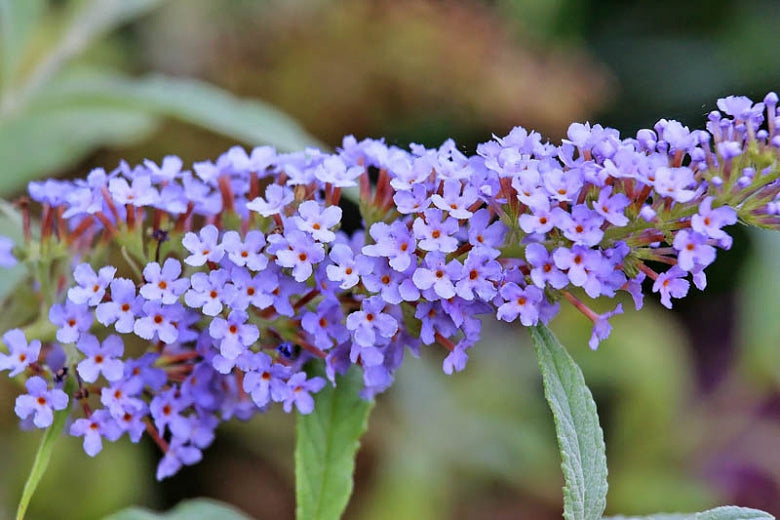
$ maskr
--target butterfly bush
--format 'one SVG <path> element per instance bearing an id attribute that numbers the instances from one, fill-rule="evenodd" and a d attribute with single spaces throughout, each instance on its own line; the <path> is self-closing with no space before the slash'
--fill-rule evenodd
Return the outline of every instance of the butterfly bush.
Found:
<path id="1" fill-rule="evenodd" d="M 159 480 L 200 459 L 221 420 L 247 419 L 277 403 L 287 412 L 312 413 L 315 394 L 354 365 L 362 372 L 365 399 L 388 388 L 405 355 L 429 347 L 444 351 L 443 371 L 462 371 L 480 334 L 482 314 L 528 326 L 550 322 L 562 304 L 575 306 L 592 324 L 591 349 L 610 334 L 610 319 L 624 311 L 620 303 L 604 314 L 593 310 L 588 301 L 627 292 L 638 310 L 649 290 L 668 308 L 694 286 L 705 289 L 705 270 L 733 241 L 724 228 L 737 223 L 777 229 L 780 225 L 780 117 L 774 92 L 760 103 L 734 96 L 719 100 L 704 129 L 692 131 L 675 120 L 664 120 L 625 139 L 614 128 L 574 123 L 559 146 L 521 127 L 478 146 L 476 156 L 464 155 L 450 139 L 436 150 L 413 144 L 408 151 L 373 139 L 346 138 L 335 154 L 312 149 L 282 155 L 270 147 L 232 148 L 213 162 L 198 162 L 187 171 L 177 156 L 132 167 L 124 162 L 109 173 L 98 167 L 83 180 L 33 182 L 21 203 L 26 241 L 17 245 L 0 238 L 0 265 L 24 261 L 33 273 L 42 316 L 37 321 L 3 335 L 8 354 L 0 354 L 0 368 L 25 381 L 27 392 L 17 399 L 16 412 L 28 427 L 48 428 L 55 410 L 73 408 L 69 434 L 82 437 L 86 453 L 95 456 L 105 440 L 152 438 L 164 452 L 156 473 Z M 360 227 L 346 231 L 340 202 L 343 189 L 359 191 Z M 303 370 L 311 359 L 323 364 L 325 378 Z M 32 210 L 40 210 L 40 227 L 31 225 Z M 66 379 L 75 378 L 74 392 L 64 393 Z"/>

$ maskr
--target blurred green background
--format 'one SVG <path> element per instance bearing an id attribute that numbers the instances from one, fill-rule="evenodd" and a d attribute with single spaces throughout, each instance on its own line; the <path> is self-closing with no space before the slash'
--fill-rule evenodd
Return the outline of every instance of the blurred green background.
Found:
<path id="1" fill-rule="evenodd" d="M 744 94 L 759 100 L 767 91 L 780 89 L 780 4 L 773 1 L 701 0 L 694 1 L 498 0 L 489 1 L 225 0 L 0 0 L 0 193 L 12 200 L 31 178 L 84 175 L 93 167 L 178 154 L 187 162 L 215 157 L 236 142 L 248 145 L 272 142 L 285 151 L 313 144 L 334 148 L 344 134 L 386 138 L 389 143 L 437 145 L 451 136 L 466 150 L 521 123 L 557 141 L 572 121 L 599 121 L 631 134 L 665 116 L 699 128 L 719 95 Z M 567 308 L 552 326 L 581 366 L 598 402 L 607 442 L 610 471 L 609 512 L 621 514 L 700 510 L 729 502 L 780 513 L 780 236 L 737 230 L 734 247 L 712 267 L 707 293 L 694 293 L 670 313 L 649 297 L 644 310 L 617 317 L 612 337 L 594 354 L 587 348 L 588 322 Z M 446 378 L 439 368 L 444 354 L 436 349 L 406 360 L 393 389 L 380 397 L 359 457 L 355 492 L 346 519 L 560 519 L 562 482 L 551 417 L 544 402 L 536 361 L 524 330 L 488 322 L 466 372 Z M 29 518 L 92 519 L 132 504 L 164 509 L 187 497 L 208 496 L 227 501 L 260 519 L 293 518 L 293 419 L 275 411 L 248 423 L 224 425 L 202 463 L 160 484 L 152 479 L 158 454 L 152 443 L 110 445 L 94 460 L 82 454 L 79 439 L 63 439 L 31 507 Z M 40 435 L 19 431 L 12 410 L 17 389 L 5 379 L 0 389 L 0 518 L 11 518 Z M 17 223 L 6 217 L 1 232 L 19 235 Z M 6 276 L 1 288 L 6 295 L 12 276 Z"/>

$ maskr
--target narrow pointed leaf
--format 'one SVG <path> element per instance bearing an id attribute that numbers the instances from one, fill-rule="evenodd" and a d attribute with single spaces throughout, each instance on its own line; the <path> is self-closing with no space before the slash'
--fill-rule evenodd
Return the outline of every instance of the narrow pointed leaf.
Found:
<path id="1" fill-rule="evenodd" d="M 568 520 L 600 520 L 606 506 L 607 482 L 607 470 L 604 440 L 595 404 L 590 391 L 586 386 L 582 372 L 568 353 L 549 330 L 542 324 L 530 329 L 542 375 L 546 399 L 552 411 L 562 460 L 562 468 L 565 480 L 564 495 L 564 517 Z"/>
<path id="2" fill-rule="evenodd" d="M 295 455 L 297 508 L 296 517 L 300 520 L 332 520 L 339 519 L 346 507 L 353 488 L 353 476 L 355 465 L 355 457 L 360 444 L 359 439 L 367 428 L 368 416 L 373 404 L 360 398 L 358 394 L 362 384 L 360 372 L 353 368 L 346 376 L 337 378 L 337 387 L 327 386 L 315 396 L 315 411 L 308 415 L 300 415 L 298 419 Z"/>
<path id="3" fill-rule="evenodd" d="M 88 0 L 77 2 L 71 2 L 68 6 L 68 14 L 61 30 L 61 34 L 46 51 L 11 94 L 11 99 L 5 98 L 3 108 L 15 112 L 24 109 L 40 90 L 72 60 L 88 48 L 98 39 L 117 27 L 138 17 L 159 5 L 164 0 Z"/>
<path id="4" fill-rule="evenodd" d="M 725 506 L 698 513 L 694 516 L 694 520 L 774 520 L 774 516 L 762 511 L 754 509 L 734 506 Z"/>
<path id="5" fill-rule="evenodd" d="M 0 80 L 4 88 L 8 87 L 12 82 L 24 55 L 30 37 L 38 21 L 46 6 L 46 2 L 42 0 L 0 0 Z"/>
<path id="6" fill-rule="evenodd" d="M 674 514 L 661 514 L 642 516 L 618 516 L 604 517 L 604 520 L 774 520 L 775 517 L 765 512 L 755 509 L 732 506 L 724 506 L 702 512 L 683 514 L 678 513 Z"/>
<path id="7" fill-rule="evenodd" d="M 661 513 L 656 515 L 642 516 L 605 516 L 602 520 L 695 520 L 696 515 L 687 513 Z"/>
<path id="8" fill-rule="evenodd" d="M 192 79 L 153 75 L 138 79 L 128 78 L 113 74 L 92 70 L 83 70 L 61 78 L 41 95 L 37 102 L 42 105 L 53 103 L 71 106 L 95 106 L 131 109 L 148 114 L 168 117 L 205 128 L 210 131 L 231 137 L 251 145 L 270 144 L 282 151 L 297 151 L 309 146 L 323 146 L 288 115 L 272 106 L 257 99 L 238 98 L 229 92 L 204 82 Z"/>
<path id="9" fill-rule="evenodd" d="M 23 188 L 28 181 L 62 170 L 82 158 L 96 147 L 107 145 L 127 145 L 148 135 L 156 127 L 156 119 L 142 112 L 114 107 L 74 107 L 62 106 L 23 114 L 8 119 L 0 120 L 0 161 L 3 165 L 3 173 L 0 177 L 0 194 L 7 195 Z"/>
<path id="10" fill-rule="evenodd" d="M 22 520 L 25 516 L 28 507 L 35 491 L 49 464 L 55 443 L 59 438 L 65 426 L 70 411 L 70 407 L 66 407 L 65 409 L 55 412 L 52 424 L 48 428 L 44 434 L 35 457 L 31 471 L 25 484 L 19 504 L 17 509 L 16 520 Z M 75 377 L 70 377 L 66 380 L 64 391 L 70 397 L 75 389 Z"/>

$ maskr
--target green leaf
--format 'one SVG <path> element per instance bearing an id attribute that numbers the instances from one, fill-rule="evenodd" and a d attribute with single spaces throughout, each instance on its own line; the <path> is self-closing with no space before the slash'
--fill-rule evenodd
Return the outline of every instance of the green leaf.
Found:
<path id="1" fill-rule="evenodd" d="M 657 515 L 643 516 L 605 516 L 603 520 L 695 520 L 696 515 L 675 513 L 662 513 Z"/>
<path id="2" fill-rule="evenodd" d="M 43 111 L 34 111 L 9 119 L 0 119 L 0 163 L 3 169 L 0 178 L 0 194 L 9 194 L 24 187 L 29 180 L 66 168 L 97 146 L 117 144 L 127 144 L 145 137 L 155 128 L 156 120 L 149 116 L 126 108 L 110 107 L 67 107 L 63 106 Z"/>
<path id="3" fill-rule="evenodd" d="M 582 372 L 568 353 L 545 326 L 539 325 L 530 329 L 543 379 L 545 395 L 553 414 L 562 462 L 562 468 L 565 480 L 564 495 L 564 517 L 568 520 L 599 520 L 606 506 L 607 482 L 607 469 L 604 439 L 595 404 L 590 391 L 586 386 Z"/>
<path id="4" fill-rule="evenodd" d="M 751 381 L 776 386 L 780 385 L 780 373 L 777 369 L 780 364 L 780 351 L 777 347 L 780 342 L 780 329 L 777 325 L 777 310 L 780 303 L 780 272 L 777 268 L 777 260 L 780 256 L 780 234 L 774 231 L 751 229 L 751 240 L 754 245 L 754 250 L 743 270 L 743 278 L 738 285 L 741 289 L 738 293 L 739 303 L 738 307 L 740 338 L 740 367 L 744 372 L 744 376 Z"/>
<path id="5" fill-rule="evenodd" d="M 695 514 L 694 520 L 774 520 L 775 517 L 765 512 L 759 510 L 748 508 L 733 506 L 723 506 L 703 512 Z"/>
<path id="6" fill-rule="evenodd" d="M 5 114 L 23 112 L 38 91 L 47 86 L 51 79 L 73 59 L 79 55 L 99 38 L 121 25 L 138 17 L 162 3 L 163 0 L 89 0 L 87 1 L 71 2 L 68 6 L 70 12 L 63 24 L 60 37 L 55 41 L 34 66 L 31 72 L 11 91 L 5 92 L 2 108 Z"/>
<path id="7" fill-rule="evenodd" d="M 315 396 L 315 410 L 311 414 L 298 416 L 295 454 L 296 492 L 297 505 L 296 516 L 299 520 L 327 520 L 340 518 L 347 505 L 352 491 L 355 456 L 360 445 L 359 438 L 367 429 L 368 415 L 374 403 L 360 399 L 359 392 L 362 385 L 362 379 L 359 370 L 352 368 L 346 376 L 337 378 L 335 387 L 328 385 Z"/>
<path id="8" fill-rule="evenodd" d="M 229 504 L 209 499 L 200 498 L 180 502 L 176 507 L 166 513 L 158 513 L 142 508 L 129 508 L 105 517 L 104 520 L 249 520 L 251 518 Z"/>
<path id="9" fill-rule="evenodd" d="M 698 513 L 682 514 L 678 513 L 674 514 L 660 514 L 644 516 L 622 516 L 604 517 L 604 520 L 774 520 L 774 516 L 759 510 L 733 506 L 724 506 Z"/>
<path id="10" fill-rule="evenodd" d="M 270 144 L 282 151 L 297 151 L 309 146 L 324 147 L 290 117 L 270 105 L 258 100 L 238 98 L 227 91 L 198 80 L 154 75 L 139 79 L 133 79 L 92 70 L 74 73 L 53 84 L 38 100 L 39 104 L 57 103 L 72 106 L 94 106 L 131 109 L 155 115 L 171 117 L 234 138 L 251 145 Z"/>
<path id="11" fill-rule="evenodd" d="M 52 424 L 45 431 L 34 460 L 32 469 L 23 489 L 22 495 L 17 509 L 16 520 L 22 520 L 24 517 L 33 495 L 38 485 L 48 466 L 55 443 L 59 438 L 65 426 L 70 410 L 70 405 L 64 409 L 55 412 Z M 75 389 L 76 382 L 74 377 L 68 377 L 65 382 L 64 392 L 70 397 L 73 393 Z"/>
<path id="12" fill-rule="evenodd" d="M 29 38 L 47 3 L 42 0 L 0 0 L 0 77 L 4 89 L 11 84 L 24 54 Z"/>

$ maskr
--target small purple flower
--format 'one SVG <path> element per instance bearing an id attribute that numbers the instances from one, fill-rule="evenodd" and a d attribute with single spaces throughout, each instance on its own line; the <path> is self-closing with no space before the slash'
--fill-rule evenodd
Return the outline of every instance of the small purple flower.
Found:
<path id="1" fill-rule="evenodd" d="M 127 432 L 131 442 L 138 443 L 146 429 L 146 423 L 144 422 L 144 418 L 147 414 L 146 408 L 142 410 L 134 411 L 125 411 L 123 415 L 118 418 L 114 418 L 117 424 L 120 428 L 122 432 Z"/>
<path id="2" fill-rule="evenodd" d="M 371 273 L 373 265 L 370 259 L 360 254 L 355 256 L 352 249 L 346 244 L 337 243 L 332 246 L 329 256 L 334 264 L 325 266 L 328 279 L 335 282 L 340 282 L 339 289 L 347 290 L 355 286 L 360 281 L 360 277 Z"/>
<path id="3" fill-rule="evenodd" d="M 365 168 L 358 166 L 354 166 L 348 167 L 342 159 L 338 156 L 328 156 L 314 171 L 314 175 L 320 182 L 327 183 L 339 188 L 344 188 L 356 186 L 355 180 L 363 174 Z"/>
<path id="4" fill-rule="evenodd" d="M 759 103 L 754 106 L 754 105 L 751 99 L 745 96 L 736 96 L 732 95 L 725 98 L 718 99 L 717 104 L 719 110 L 733 117 L 744 120 L 750 119 L 755 112 L 760 115 L 763 110 L 763 104 Z"/>
<path id="5" fill-rule="evenodd" d="M 584 204 L 573 206 L 571 215 L 559 208 L 553 211 L 560 212 L 558 220 L 557 227 L 562 230 L 565 237 L 571 240 L 574 244 L 586 246 L 594 246 L 598 244 L 603 237 L 604 233 L 601 229 L 601 225 L 605 219 L 597 212 L 587 208 Z"/>
<path id="6" fill-rule="evenodd" d="M 513 282 L 510 282 L 503 285 L 500 291 L 501 296 L 505 301 L 497 310 L 497 318 L 509 322 L 513 322 L 519 315 L 522 324 L 525 326 L 534 326 L 539 320 L 539 308 L 544 295 L 542 290 L 535 286 L 529 286 L 522 288 Z"/>
<path id="7" fill-rule="evenodd" d="M 386 259 L 381 258 L 377 258 L 374 262 L 373 268 L 370 274 L 367 274 L 362 277 L 364 287 L 370 292 L 375 294 L 379 293 L 384 300 L 390 304 L 396 305 L 404 301 L 417 301 L 420 297 L 420 292 L 408 274 L 415 269 L 411 267 L 405 272 L 400 272 L 390 267 Z"/>
<path id="8" fill-rule="evenodd" d="M 224 248 L 218 244 L 219 232 L 217 228 L 213 225 L 207 225 L 201 229 L 199 236 L 191 232 L 186 233 L 182 241 L 182 245 L 192 254 L 184 259 L 184 263 L 195 267 L 204 265 L 208 261 L 218 263 L 224 255 Z"/>
<path id="9" fill-rule="evenodd" d="M 310 414 L 314 409 L 314 400 L 310 393 L 317 393 L 325 386 L 326 382 L 322 377 L 315 377 L 308 379 L 305 372 L 297 372 L 288 379 L 287 384 L 290 391 L 283 404 L 284 412 L 290 413 L 294 404 L 300 413 L 304 415 Z"/>
<path id="10" fill-rule="evenodd" d="M 78 286 L 68 289 L 68 299 L 78 304 L 86 304 L 90 306 L 97 306 L 101 301 L 109 284 L 112 280 L 116 272 L 116 268 L 112 266 L 106 266 L 101 268 L 97 275 L 88 263 L 82 263 L 77 266 L 74 271 L 74 278 Z"/>
<path id="11" fill-rule="evenodd" d="M 654 188 L 662 196 L 671 198 L 677 202 L 684 203 L 690 201 L 695 195 L 695 191 L 685 188 L 687 188 L 695 183 L 693 172 L 690 168 L 686 167 L 673 168 L 665 167 L 659 167 L 655 172 Z"/>
<path id="12" fill-rule="evenodd" d="M 173 387 L 157 394 L 151 401 L 149 407 L 150 414 L 154 421 L 155 426 L 162 436 L 167 428 L 172 431 L 175 429 L 180 430 L 187 427 L 187 419 L 181 414 L 185 409 L 189 407 L 191 403 L 191 399 L 177 388 Z"/>
<path id="13" fill-rule="evenodd" d="M 9 377 L 14 377 L 21 373 L 31 364 L 37 362 L 41 347 L 41 342 L 38 340 L 33 340 L 28 343 L 23 331 L 19 329 L 13 329 L 6 332 L 3 336 L 3 341 L 9 349 L 9 354 L 0 353 L 0 370 L 10 370 Z"/>
<path id="14" fill-rule="evenodd" d="M 450 216 L 459 219 L 469 219 L 473 214 L 468 208 L 478 200 L 478 193 L 477 189 L 469 184 L 463 185 L 460 180 L 449 179 L 444 182 L 443 191 L 443 195 L 433 194 L 430 201 L 438 208 L 449 213 Z"/>
<path id="15" fill-rule="evenodd" d="M 122 435 L 122 430 L 114 419 L 106 410 L 101 409 L 96 411 L 88 418 L 82 418 L 76 419 L 70 428 L 70 435 L 78 437 L 83 436 L 83 450 L 91 457 L 96 456 L 102 449 L 102 438 L 104 437 L 112 442 L 117 440 Z"/>
<path id="16" fill-rule="evenodd" d="M 583 182 L 581 176 L 572 171 L 564 171 L 558 168 L 554 168 L 550 171 L 545 172 L 542 176 L 543 185 L 552 199 L 561 202 L 571 202 L 579 192 Z"/>
<path id="17" fill-rule="evenodd" d="M 740 142 L 732 141 L 728 141 L 717 142 L 716 147 L 717 152 L 724 160 L 728 161 L 742 154 L 743 150 L 742 146 Z"/>
<path id="18" fill-rule="evenodd" d="M 528 262 L 531 267 L 530 277 L 533 282 L 537 287 L 544 289 L 547 284 L 556 289 L 563 289 L 569 282 L 568 276 L 564 273 L 555 265 L 555 261 L 552 254 L 542 245 L 537 243 L 530 243 L 526 248 L 525 255 Z"/>
<path id="19" fill-rule="evenodd" d="M 404 214 L 419 213 L 428 208 L 430 204 L 429 192 L 426 186 L 418 183 L 413 185 L 409 191 L 397 191 L 393 197 L 396 208 L 400 213 Z"/>
<path id="20" fill-rule="evenodd" d="M 629 221 L 624 214 L 624 210 L 631 202 L 625 194 L 619 193 L 612 196 L 612 186 L 607 186 L 602 188 L 599 194 L 598 200 L 593 202 L 593 208 L 605 219 L 613 225 L 621 227 L 627 225 Z"/>
<path id="21" fill-rule="evenodd" d="M 546 191 L 541 185 L 541 174 L 535 168 L 529 168 L 523 170 L 512 178 L 512 186 L 517 192 L 517 197 L 520 202 L 526 205 L 534 211 L 541 208 L 545 205 L 549 205 L 550 200 Z"/>
<path id="22" fill-rule="evenodd" d="M 695 134 L 692 134 L 687 127 L 675 120 L 666 121 L 661 127 L 659 132 L 662 140 L 669 144 L 670 151 L 675 151 L 680 150 L 687 151 L 695 146 Z"/>
<path id="23" fill-rule="evenodd" d="M 13 241 L 9 238 L 4 236 L 0 236 L 0 267 L 8 268 L 13 266 L 17 264 L 18 262 L 14 256 L 12 250 L 14 245 Z"/>
<path id="24" fill-rule="evenodd" d="M 26 381 L 25 385 L 28 393 L 17 397 L 15 405 L 15 413 L 22 419 L 26 419 L 33 414 L 33 424 L 39 428 L 46 428 L 53 423 L 53 411 L 63 410 L 68 406 L 68 397 L 66 393 L 61 390 L 56 388 L 49 390 L 46 381 L 42 378 L 38 376 L 34 376 Z"/>
<path id="25" fill-rule="evenodd" d="M 169 258 L 164 263 L 162 267 L 156 262 L 149 263 L 144 269 L 143 274 L 147 283 L 140 288 L 140 295 L 150 301 L 160 301 L 164 304 L 172 304 L 178 301 L 178 299 L 189 287 L 190 282 L 188 278 L 179 278 L 182 272 L 181 263 L 177 260 L 173 258 Z"/>
<path id="26" fill-rule="evenodd" d="M 125 205 L 131 205 L 136 207 L 151 206 L 159 201 L 159 194 L 152 184 L 150 175 L 134 175 L 131 186 L 126 179 L 121 177 L 115 177 L 109 180 L 108 190 L 116 202 Z"/>
<path id="27" fill-rule="evenodd" d="M 205 273 L 199 272 L 192 275 L 190 279 L 191 284 L 191 288 L 185 293 L 184 298 L 186 305 L 192 308 L 201 308 L 203 313 L 208 316 L 217 316 L 222 310 L 223 304 L 226 300 L 226 284 L 230 277 L 227 271 L 223 269 L 218 269 Z"/>
<path id="28" fill-rule="evenodd" d="M 298 282 L 303 282 L 311 276 L 313 271 L 313 264 L 321 262 L 325 256 L 324 247 L 307 234 L 297 229 L 292 229 L 285 232 L 284 236 L 273 235 L 268 239 L 275 246 L 273 250 L 277 257 L 276 262 L 279 266 L 292 269 L 293 278 Z"/>
<path id="29" fill-rule="evenodd" d="M 170 182 L 180 177 L 183 164 L 181 158 L 171 155 L 163 158 L 163 161 L 159 167 L 155 162 L 148 159 L 144 160 L 144 164 L 150 173 L 154 182 Z"/>
<path id="30" fill-rule="evenodd" d="M 562 247 L 556 249 L 553 253 L 553 257 L 556 267 L 562 270 L 567 270 L 567 275 L 569 279 L 574 286 L 580 287 L 584 286 L 588 279 L 588 270 L 585 268 L 600 256 L 598 252 L 579 245 L 576 245 L 569 249 Z"/>
<path id="31" fill-rule="evenodd" d="M 232 310 L 246 310 L 250 304 L 259 309 L 264 309 L 274 304 L 275 298 L 274 293 L 279 287 L 277 274 L 269 269 L 258 274 L 253 277 L 249 271 L 243 268 L 233 268 L 230 274 L 230 283 L 225 284 L 223 290 L 223 300 Z"/>
<path id="32" fill-rule="evenodd" d="M 618 304 L 615 309 L 609 312 L 599 315 L 595 319 L 591 337 L 589 341 L 589 345 L 592 350 L 596 350 L 598 348 L 599 342 L 607 338 L 611 334 L 612 327 L 608 320 L 615 315 L 622 314 L 623 312 L 622 304 Z"/>
<path id="33" fill-rule="evenodd" d="M 227 320 L 218 317 L 213 319 L 209 327 L 209 334 L 213 339 L 218 341 L 220 353 L 226 358 L 230 360 L 234 360 L 250 346 L 258 340 L 259 336 L 258 328 L 252 324 L 247 324 L 248 315 L 244 311 L 234 310 L 229 315 Z"/>
<path id="34" fill-rule="evenodd" d="M 440 210 L 436 209 L 428 209 L 423 212 L 424 218 L 418 218 L 414 220 L 413 229 L 415 238 L 419 240 L 418 244 L 420 248 L 426 251 L 440 251 L 444 253 L 449 253 L 455 251 L 458 246 L 458 240 L 453 236 L 459 231 L 459 225 L 457 219 L 450 217 L 444 217 L 444 213 Z"/>
<path id="35" fill-rule="evenodd" d="M 723 226 L 736 224 L 737 219 L 737 215 L 735 210 L 725 205 L 715 209 L 711 207 L 714 197 L 707 197 L 700 203 L 698 214 L 693 215 L 691 219 L 691 226 L 694 231 L 713 239 L 720 240 L 729 238 L 729 235 L 721 229 Z"/>
<path id="36" fill-rule="evenodd" d="M 168 450 L 158 464 L 156 472 L 156 479 L 160 481 L 177 473 L 183 465 L 192 465 L 198 463 L 202 458 L 202 454 L 201 450 L 193 446 L 175 438 L 168 446 Z"/>
<path id="37" fill-rule="evenodd" d="M 273 298 L 273 307 L 277 313 L 284 316 L 291 317 L 295 315 L 295 310 L 290 302 L 290 297 L 294 295 L 299 296 L 306 290 L 306 285 L 297 281 L 281 272 L 281 269 L 272 263 L 269 267 L 269 270 L 272 266 L 275 270 L 276 278 L 278 282 L 278 286 L 271 291 Z M 268 273 L 264 272 L 263 277 Z"/>
<path id="38" fill-rule="evenodd" d="M 499 220 L 491 223 L 491 215 L 488 209 L 483 208 L 475 212 L 468 222 L 468 241 L 475 247 L 484 247 L 496 251 L 504 244 L 504 240 L 507 229 L 505 225 Z"/>
<path id="39" fill-rule="evenodd" d="M 374 296 L 364 300 L 361 305 L 361 309 L 353 312 L 347 316 L 346 326 L 352 333 L 355 343 L 360 346 L 367 347 L 372 347 L 378 344 L 377 336 L 388 340 L 393 337 L 398 330 L 398 322 L 391 315 L 384 312 L 385 306 L 384 300 L 378 296 Z"/>
<path id="40" fill-rule="evenodd" d="M 425 295 L 430 301 L 438 298 L 445 299 L 449 299 L 456 295 L 455 284 L 461 277 L 463 273 L 462 265 L 457 260 L 453 260 L 447 263 L 444 254 L 437 252 L 433 252 L 426 255 L 423 265 L 415 270 L 412 279 L 414 283 L 420 290 L 425 291 L 429 289 L 433 289 L 433 294 Z"/>
<path id="41" fill-rule="evenodd" d="M 459 342 L 452 351 L 447 355 L 443 361 L 442 367 L 445 374 L 450 375 L 454 372 L 460 372 L 464 370 L 469 357 L 464 346 Z"/>
<path id="42" fill-rule="evenodd" d="M 331 300 L 323 300 L 317 307 L 316 312 L 308 312 L 304 313 L 301 319 L 301 328 L 310 334 L 313 339 L 314 345 L 321 349 L 328 350 L 334 346 L 334 342 L 337 345 L 345 341 L 349 338 L 349 334 L 343 324 L 343 313 L 340 306 L 337 301 Z"/>
<path id="43" fill-rule="evenodd" d="M 176 342 L 179 336 L 179 331 L 176 325 L 184 316 L 184 309 L 180 304 L 168 305 L 163 305 L 158 301 L 146 301 L 143 306 L 143 316 L 136 320 L 133 329 L 134 333 L 140 337 L 147 340 L 152 340 L 155 336 L 164 343 L 169 344 Z"/>
<path id="44" fill-rule="evenodd" d="M 629 279 L 623 289 L 630 294 L 634 302 L 636 310 L 640 310 L 643 306 L 644 300 L 644 295 L 642 291 L 642 284 L 646 277 L 645 273 L 641 272 L 634 278 Z"/>
<path id="45" fill-rule="evenodd" d="M 652 291 L 660 293 L 662 305 L 670 309 L 672 308 L 671 298 L 682 298 L 686 296 L 690 287 L 690 283 L 685 278 L 688 274 L 678 267 L 674 266 L 658 276 L 653 285 Z"/>
<path id="46" fill-rule="evenodd" d="M 294 199 L 293 191 L 290 188 L 276 184 L 271 184 L 266 188 L 265 199 L 258 197 L 246 205 L 247 209 L 254 211 L 265 217 L 283 213 L 287 205 L 291 203 Z"/>
<path id="47" fill-rule="evenodd" d="M 286 400 L 290 390 L 285 383 L 290 378 L 290 369 L 278 363 L 274 363 L 268 355 L 263 353 L 255 353 L 254 357 L 255 367 L 244 375 L 243 388 L 250 396 L 258 408 L 263 408 L 272 401 L 279 402 Z"/>
<path id="48" fill-rule="evenodd" d="M 390 225 L 383 222 L 376 222 L 369 228 L 369 234 L 375 243 L 364 246 L 361 251 L 367 256 L 387 258 L 391 267 L 398 271 L 405 271 L 412 263 L 416 247 L 416 243 L 405 223 L 397 219 Z"/>
<path id="49" fill-rule="evenodd" d="M 463 265 L 460 279 L 456 284 L 456 293 L 462 298 L 469 301 L 474 299 L 475 295 L 484 301 L 489 301 L 497 294 L 496 283 L 500 280 L 502 273 L 501 265 L 495 259 L 489 249 L 480 247 L 470 251 Z"/>
<path id="50" fill-rule="evenodd" d="M 324 207 L 316 201 L 308 200 L 300 204 L 298 208 L 298 215 L 292 217 L 292 221 L 296 226 L 300 230 L 310 234 L 317 242 L 330 243 L 335 239 L 335 233 L 329 229 L 340 223 L 342 212 L 341 208 L 333 205 Z"/>
<path id="51" fill-rule="evenodd" d="M 128 412 L 135 413 L 146 410 L 147 407 L 145 402 L 136 397 L 141 391 L 143 387 L 140 387 L 133 382 L 129 382 L 125 380 L 114 381 L 110 386 L 101 388 L 101 402 L 114 418 L 119 420 Z"/>
<path id="52" fill-rule="evenodd" d="M 453 335 L 457 332 L 457 328 L 453 322 L 451 315 L 445 312 L 442 307 L 441 302 L 433 302 L 421 301 L 415 310 L 415 318 L 419 319 L 421 327 L 419 336 L 421 341 L 426 345 L 433 344 L 436 340 L 435 336 L 437 332 L 445 337 L 449 337 Z"/>
<path id="53" fill-rule="evenodd" d="M 135 284 L 131 280 L 123 278 L 117 278 L 112 280 L 110 285 L 111 297 L 111 301 L 100 303 L 95 310 L 95 315 L 98 321 L 107 327 L 113 323 L 117 332 L 124 333 L 128 333 L 132 332 L 137 315 L 141 312 L 145 298 L 136 295 Z"/>
<path id="54" fill-rule="evenodd" d="M 532 210 L 530 214 L 525 213 L 520 215 L 518 221 L 521 229 L 527 233 L 547 233 L 554 227 L 559 225 L 561 215 L 566 213 L 556 206 L 554 209 L 550 209 L 549 201 L 546 199 L 536 207 L 528 207 Z"/>
<path id="55" fill-rule="evenodd" d="M 80 334 L 89 330 L 93 322 L 93 316 L 88 306 L 83 304 L 77 304 L 67 299 L 64 305 L 56 304 L 51 307 L 49 313 L 49 319 L 53 324 L 59 326 L 55 337 L 62 343 L 75 343 L 78 339 Z"/>
<path id="56" fill-rule="evenodd" d="M 265 269 L 268 263 L 268 258 L 261 252 L 266 244 L 265 238 L 262 232 L 255 230 L 250 230 L 243 241 L 237 232 L 232 230 L 224 233 L 221 244 L 231 261 L 237 266 L 243 267 L 244 266 L 253 271 L 260 271 Z"/>
<path id="57" fill-rule="evenodd" d="M 706 266 L 710 264 L 714 261 L 716 254 L 715 248 L 707 244 L 707 237 L 694 231 L 681 230 L 676 233 L 673 244 L 674 249 L 678 251 L 678 266 L 685 271 L 692 271 L 696 264 L 702 266 Z"/>
<path id="58" fill-rule="evenodd" d="M 96 381 L 101 373 L 109 381 L 117 381 L 122 378 L 124 365 L 122 361 L 114 358 L 122 356 L 124 349 L 124 345 L 121 338 L 116 335 L 110 335 L 103 341 L 102 346 L 96 337 L 89 334 L 83 334 L 75 346 L 87 357 L 78 363 L 77 370 L 80 377 L 85 381 L 91 383 Z"/>

